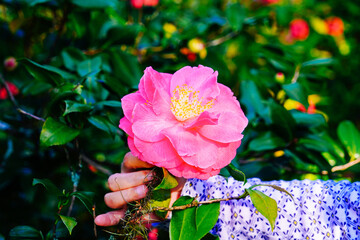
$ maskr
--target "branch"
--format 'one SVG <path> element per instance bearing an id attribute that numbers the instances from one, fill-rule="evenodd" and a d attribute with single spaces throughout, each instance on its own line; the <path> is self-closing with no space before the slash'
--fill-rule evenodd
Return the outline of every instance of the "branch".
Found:
<path id="1" fill-rule="evenodd" d="M 357 160 L 351 161 L 343 165 L 335 166 L 331 169 L 331 173 L 332 172 L 342 171 L 347 169 L 359 163 L 360 163 L 360 156 L 359 158 L 355 159 Z M 324 174 L 328 174 L 328 171 L 325 170 L 321 172 Z"/>
<path id="2" fill-rule="evenodd" d="M 166 211 L 183 210 L 189 208 L 199 206 L 197 205 L 210 204 L 225 201 L 236 200 L 243 199 L 249 195 L 247 191 L 246 190 L 243 194 L 237 197 L 233 197 L 224 199 L 214 199 L 205 201 L 197 202 L 195 199 L 192 203 L 180 206 L 168 207 L 155 207 L 151 209 L 151 212 L 156 211 Z"/>
<path id="3" fill-rule="evenodd" d="M 109 170 L 105 168 L 93 160 L 92 160 L 83 154 L 82 155 L 81 153 L 80 158 L 83 160 L 87 163 L 93 166 L 99 171 L 109 176 L 113 173 Z"/>
<path id="4" fill-rule="evenodd" d="M 6 81 L 1 73 L 0 74 L 0 80 L 1 82 L 4 86 L 11 101 L 14 106 L 18 112 L 22 113 L 23 114 L 31 117 L 37 120 L 39 120 L 45 122 L 45 119 L 36 116 L 32 114 L 27 112 L 19 107 L 19 106 L 13 95 L 10 90 L 7 84 L 6 85 Z"/>

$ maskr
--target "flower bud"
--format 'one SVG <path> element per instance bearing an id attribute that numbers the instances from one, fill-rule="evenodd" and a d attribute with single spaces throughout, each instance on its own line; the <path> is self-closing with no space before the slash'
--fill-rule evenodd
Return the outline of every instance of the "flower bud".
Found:
<path id="1" fill-rule="evenodd" d="M 171 37 L 173 33 L 177 31 L 177 29 L 175 25 L 171 23 L 166 23 L 163 25 L 163 29 L 165 33 L 165 38 L 169 38 Z"/>
<path id="2" fill-rule="evenodd" d="M 283 73 L 282 72 L 278 72 L 275 76 L 275 80 L 279 83 L 283 84 L 285 81 L 285 77 Z"/>
<path id="3" fill-rule="evenodd" d="M 6 58 L 4 62 L 4 66 L 7 71 L 12 71 L 16 68 L 18 64 L 15 58 L 13 57 L 10 57 Z"/>
<path id="4" fill-rule="evenodd" d="M 316 17 L 314 17 L 310 19 L 310 22 L 312 27 L 317 33 L 322 34 L 328 34 L 328 25 L 326 21 L 322 20 L 323 19 Z"/>

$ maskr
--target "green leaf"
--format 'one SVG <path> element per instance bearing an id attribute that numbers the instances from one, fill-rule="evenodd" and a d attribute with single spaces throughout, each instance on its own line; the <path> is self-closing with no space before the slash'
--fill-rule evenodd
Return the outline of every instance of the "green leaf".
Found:
<path id="1" fill-rule="evenodd" d="M 151 200 L 150 199 L 150 204 L 152 208 L 159 207 L 169 207 L 170 201 L 170 190 L 168 189 L 158 189 L 160 190 L 156 190 L 152 191 Z M 164 218 L 166 217 L 167 211 L 156 211 L 156 214 L 161 217 Z"/>
<path id="2" fill-rule="evenodd" d="M 275 226 L 275 221 L 277 217 L 277 205 L 276 201 L 258 190 L 246 189 L 245 191 L 249 194 L 252 202 L 255 207 L 269 222 L 273 232 L 273 230 Z"/>
<path id="3" fill-rule="evenodd" d="M 10 239 L 44 239 L 42 234 L 41 231 L 29 226 L 16 226 L 10 230 L 9 235 Z"/>
<path id="4" fill-rule="evenodd" d="M 200 239 L 203 240 L 220 240 L 218 236 L 210 234 L 209 232 L 208 234 L 207 234 L 202 238 Z"/>
<path id="5" fill-rule="evenodd" d="M 64 80 L 60 74 L 56 72 L 45 66 L 39 64 L 29 59 L 24 59 L 20 61 L 25 65 L 25 66 L 28 71 L 35 79 L 40 81 L 49 83 L 53 85 L 58 85 L 64 82 Z"/>
<path id="6" fill-rule="evenodd" d="M 231 163 L 227 165 L 226 168 L 229 172 L 231 176 L 235 179 L 239 181 L 243 181 L 243 185 L 245 185 L 247 181 L 245 173 L 236 168 L 232 163 Z"/>
<path id="7" fill-rule="evenodd" d="M 264 186 L 271 187 L 281 192 L 285 193 L 291 197 L 294 202 L 295 202 L 295 200 L 292 195 L 293 194 L 290 194 L 287 190 L 276 185 L 268 184 L 256 184 L 258 185 L 254 185 L 248 188 L 251 189 L 252 189 L 259 186 Z"/>
<path id="8" fill-rule="evenodd" d="M 42 128 L 42 130 L 40 136 L 40 141 L 41 145 L 48 147 L 50 146 L 57 145 L 62 145 L 72 140 L 80 134 L 80 130 L 71 128 L 64 124 L 60 122 L 55 121 L 52 117 L 48 117 L 45 122 Z"/>
<path id="9" fill-rule="evenodd" d="M 70 236 L 71 234 L 73 229 L 77 224 L 77 222 L 75 218 L 61 215 L 59 214 L 60 217 L 62 221 L 67 228 L 69 232 Z"/>
<path id="10" fill-rule="evenodd" d="M 93 199 L 94 193 L 92 192 L 78 191 L 70 194 L 70 196 L 74 196 L 81 201 L 86 208 L 90 214 L 93 214 L 92 210 L 93 204 Z"/>
<path id="11" fill-rule="evenodd" d="M 173 211 L 172 213 L 172 217 L 170 223 L 170 240 L 190 240 L 188 239 L 196 240 L 198 240 L 193 237 L 196 235 L 196 219 L 195 221 L 196 215 L 196 207 L 193 207 L 182 210 Z M 192 203 L 194 200 L 193 198 L 186 196 L 182 196 L 172 205 L 175 206 L 180 206 Z"/>
<path id="12" fill-rule="evenodd" d="M 310 128 L 311 127 L 315 128 L 318 127 L 322 126 L 326 126 L 326 121 L 323 115 L 321 114 L 310 114 L 298 111 L 292 110 L 294 111 L 290 111 L 291 114 L 293 118 L 294 118 L 297 125 L 302 125 Z"/>
<path id="13" fill-rule="evenodd" d="M 64 116 L 70 113 L 75 112 L 87 112 L 94 108 L 93 107 L 93 106 L 85 104 L 83 104 L 73 101 L 69 100 L 65 100 L 66 107 L 64 112 L 63 115 Z"/>
<path id="14" fill-rule="evenodd" d="M 299 102 L 305 106 L 307 109 L 309 106 L 307 96 L 307 94 L 305 94 L 305 91 L 301 85 L 297 82 L 289 84 L 286 85 L 283 85 L 283 88 L 286 93 L 290 98 Z"/>
<path id="15" fill-rule="evenodd" d="M 206 235 L 214 226 L 217 222 L 220 211 L 220 202 L 216 203 L 202 205 L 196 208 L 196 234 L 194 238 L 195 239 L 200 239 Z"/>
<path id="16" fill-rule="evenodd" d="M 81 62 L 77 65 L 77 71 L 80 76 L 83 77 L 93 72 L 98 72 L 101 70 L 101 66 L 102 62 L 101 57 L 96 57 L 94 58 L 85 60 Z"/>
<path id="17" fill-rule="evenodd" d="M 120 107 L 122 106 L 120 101 L 110 100 L 106 101 L 101 101 L 96 103 L 96 105 L 100 105 L 100 106 L 102 105 L 112 107 Z"/>
<path id="18" fill-rule="evenodd" d="M 348 152 L 348 153 L 351 158 L 351 160 L 354 160 L 360 157 L 360 133 L 359 131 L 352 122 L 346 120 L 340 123 L 337 129 L 337 133 L 340 140 L 345 147 Z"/>
<path id="19" fill-rule="evenodd" d="M 295 126 L 295 121 L 294 119 L 288 111 L 281 105 L 277 103 L 272 100 L 271 100 L 267 102 L 270 110 L 270 115 L 272 123 L 274 126 L 273 130 L 279 135 L 284 138 L 288 141 L 292 140 Z"/>
<path id="20" fill-rule="evenodd" d="M 50 194 L 58 196 L 64 196 L 63 192 L 58 188 L 57 188 L 53 182 L 48 179 L 40 179 L 34 178 L 32 184 L 32 186 L 39 184 L 43 185 L 49 192 Z"/>
<path id="21" fill-rule="evenodd" d="M 119 128 L 115 127 L 115 124 L 111 123 L 106 117 L 100 116 L 91 116 L 88 120 L 90 123 L 99 129 L 104 131 L 108 133 L 109 134 L 114 137 L 115 136 L 118 129 Z"/>
<path id="22" fill-rule="evenodd" d="M 229 4 L 226 9 L 226 14 L 227 20 L 228 20 L 231 27 L 234 31 L 238 31 L 241 30 L 242 26 L 243 26 L 244 20 L 246 17 L 246 10 L 242 5 L 238 3 L 233 3 L 235 4 Z"/>
<path id="23" fill-rule="evenodd" d="M 254 138 L 256 139 L 251 140 L 249 146 L 249 150 L 254 151 L 261 151 L 272 150 L 278 148 L 282 148 L 286 146 L 286 142 L 281 138 L 277 136 L 272 132 L 265 132 L 260 135 L 261 136 Z"/>
<path id="24" fill-rule="evenodd" d="M 178 184 L 178 183 L 175 177 L 170 174 L 165 168 L 162 168 L 163 172 L 163 178 L 160 184 L 154 188 L 154 190 L 165 189 L 170 189 L 175 188 Z"/>
<path id="25" fill-rule="evenodd" d="M 333 58 L 318 58 L 320 59 L 316 59 L 312 60 L 302 63 L 302 67 L 314 66 L 321 65 L 329 65 L 334 63 L 335 62 Z"/>
<path id="26" fill-rule="evenodd" d="M 138 86 L 142 73 L 140 69 L 139 63 L 137 58 L 134 56 L 127 53 L 123 52 L 119 49 L 113 49 L 110 54 L 110 58 L 112 61 L 111 63 L 114 74 L 119 78 L 122 83 L 132 88 L 136 89 Z"/>
<path id="27" fill-rule="evenodd" d="M 245 105 L 248 113 L 247 116 L 250 120 L 256 117 L 256 114 L 260 114 L 263 110 L 265 107 L 264 103 L 262 101 L 263 99 L 258 88 L 254 82 L 252 81 L 243 81 L 242 80 L 240 89 L 241 91 L 241 100 L 240 98 L 241 103 Z"/>
<path id="28" fill-rule="evenodd" d="M 105 0 L 107 1 L 101 0 L 71 0 L 72 3 L 80 7 L 85 8 L 101 8 L 114 7 L 116 6 L 117 0 Z"/>
<path id="29" fill-rule="evenodd" d="M 76 71 L 77 69 L 78 64 L 86 59 L 86 57 L 79 49 L 72 47 L 71 47 L 64 49 L 61 53 L 61 55 L 63 59 L 64 66 L 68 69 L 72 71 Z"/>

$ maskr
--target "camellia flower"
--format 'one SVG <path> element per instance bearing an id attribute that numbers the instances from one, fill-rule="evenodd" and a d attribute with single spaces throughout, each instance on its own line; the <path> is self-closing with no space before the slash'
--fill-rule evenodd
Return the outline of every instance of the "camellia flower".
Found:
<path id="1" fill-rule="evenodd" d="M 19 91 L 15 84 L 14 84 L 10 82 L 6 82 L 7 85 L 12 95 L 15 96 L 19 94 Z M 3 100 L 8 98 L 8 94 L 5 87 L 3 85 L 0 89 L 0 99 Z"/>
<path id="2" fill-rule="evenodd" d="M 309 35 L 309 27 L 306 21 L 302 19 L 295 19 L 291 21 L 290 26 L 290 34 L 293 39 L 302 41 L 307 39 Z"/>
<path id="3" fill-rule="evenodd" d="M 327 24 L 328 32 L 328 34 L 335 37 L 340 36 L 343 34 L 344 30 L 344 24 L 341 18 L 337 17 L 330 17 L 325 20 Z"/>
<path id="4" fill-rule="evenodd" d="M 270 5 L 275 4 L 279 2 L 279 0 L 261 0 L 260 2 L 264 5 Z"/>
<path id="5" fill-rule="evenodd" d="M 166 168 L 169 172 L 178 177 L 206 179 L 219 173 L 220 169 L 229 164 L 236 154 L 236 149 L 241 145 L 242 133 L 248 122 L 238 102 L 229 88 L 217 82 L 218 73 L 210 68 L 202 66 L 196 67 L 187 66 L 172 74 L 160 73 L 148 67 L 140 81 L 139 90 L 122 98 L 122 104 L 124 116 L 120 121 L 119 127 L 128 134 L 128 142 L 131 152 L 141 160 L 157 166 Z"/>
<path id="6" fill-rule="evenodd" d="M 144 6 L 150 6 L 148 7 L 153 6 L 151 7 L 158 5 L 159 1 L 160 0 L 130 0 L 130 2 L 132 6 L 133 7 L 138 9 L 143 7 Z"/>
<path id="7" fill-rule="evenodd" d="M 10 57 L 6 58 L 4 62 L 4 66 L 7 71 L 12 71 L 16 68 L 18 64 L 15 58 L 13 57 Z"/>

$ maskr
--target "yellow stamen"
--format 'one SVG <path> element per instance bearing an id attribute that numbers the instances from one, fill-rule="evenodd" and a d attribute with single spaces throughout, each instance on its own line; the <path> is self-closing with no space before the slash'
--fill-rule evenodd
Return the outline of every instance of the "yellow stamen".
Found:
<path id="1" fill-rule="evenodd" d="M 204 105 L 202 105 L 202 97 L 200 100 L 198 99 L 199 95 L 199 91 L 194 91 L 192 87 L 188 87 L 185 83 L 182 87 L 177 86 L 173 91 L 173 95 L 171 98 L 171 111 L 179 121 L 184 121 L 191 118 L 198 116 L 203 112 L 211 108 L 214 103 L 214 99 L 213 99 Z"/>

